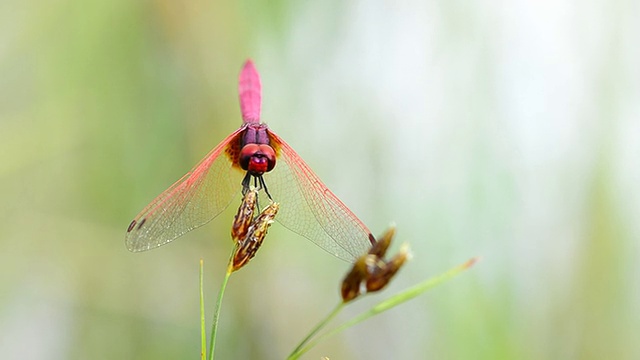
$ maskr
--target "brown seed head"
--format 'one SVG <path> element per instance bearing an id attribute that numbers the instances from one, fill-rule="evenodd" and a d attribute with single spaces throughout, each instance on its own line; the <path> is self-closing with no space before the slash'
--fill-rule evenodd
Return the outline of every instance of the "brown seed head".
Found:
<path id="1" fill-rule="evenodd" d="M 253 217 L 256 205 L 258 190 L 256 189 L 250 189 L 244 196 L 241 204 L 234 219 L 231 232 L 232 239 L 236 242 L 246 237 L 250 225 L 253 220 Z"/>
<path id="2" fill-rule="evenodd" d="M 373 292 L 378 291 L 386 286 L 397 272 L 410 257 L 407 245 L 403 245 L 397 255 L 387 262 L 383 258 L 390 245 L 392 239 L 395 234 L 395 227 L 391 227 L 385 233 L 380 240 L 373 244 L 368 253 L 358 258 L 355 262 L 351 270 L 345 277 L 342 283 L 341 290 L 341 294 L 344 302 L 348 302 L 358 297 L 365 287 L 367 292 Z"/>
<path id="3" fill-rule="evenodd" d="M 350 272 L 344 277 L 341 288 L 341 295 L 344 302 L 348 302 L 354 299 L 360 295 L 362 282 L 366 279 L 368 266 L 367 263 L 371 261 L 370 257 L 374 256 L 366 254 L 356 260 Z"/>
<path id="4" fill-rule="evenodd" d="M 237 271 L 249 262 L 255 255 L 257 251 L 262 244 L 268 229 L 273 222 L 279 208 L 279 204 L 273 202 L 267 206 L 257 218 L 252 222 L 247 231 L 245 238 L 237 242 L 235 255 L 234 256 L 232 265 L 233 271 Z"/>
<path id="5" fill-rule="evenodd" d="M 403 246 L 398 254 L 396 255 L 390 260 L 370 273 L 368 279 L 367 277 L 366 286 L 367 292 L 374 292 L 383 289 L 390 281 L 397 272 L 410 257 L 408 250 L 408 246 Z"/>

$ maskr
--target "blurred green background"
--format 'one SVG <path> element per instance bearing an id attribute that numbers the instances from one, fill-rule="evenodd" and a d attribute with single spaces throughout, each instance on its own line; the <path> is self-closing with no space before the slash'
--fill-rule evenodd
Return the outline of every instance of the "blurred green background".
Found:
<path id="1" fill-rule="evenodd" d="M 263 80 L 263 120 L 291 144 L 334 192 L 378 235 L 394 220 L 398 227 L 397 242 L 410 242 L 415 257 L 386 291 L 350 306 L 343 319 L 392 294 L 479 254 L 483 259 L 474 269 L 422 297 L 356 327 L 316 348 L 305 358 L 368 359 L 638 359 L 640 326 L 640 166 L 640 43 L 639 2 L 628 1 L 560 2 L 364 1 L 344 2 L 98 1 L 57 0 L 0 3 L 0 359 L 195 359 L 199 357 L 198 260 L 205 259 L 208 321 L 231 247 L 228 232 L 234 209 L 167 246 L 138 255 L 126 251 L 123 238 L 130 220 L 152 199 L 181 176 L 240 123 L 236 78 L 246 57 L 254 58 Z M 339 279 L 349 266 L 275 223 L 257 258 L 230 279 L 220 325 L 218 359 L 281 359 L 338 300 Z"/>

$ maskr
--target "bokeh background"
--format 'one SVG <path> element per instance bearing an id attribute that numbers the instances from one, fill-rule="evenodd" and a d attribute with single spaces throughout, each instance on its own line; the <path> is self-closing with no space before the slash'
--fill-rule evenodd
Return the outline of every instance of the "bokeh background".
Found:
<path id="1" fill-rule="evenodd" d="M 318 346 L 305 358 L 364 359 L 640 359 L 640 221 L 640 3 L 632 1 L 323 1 L 58 1 L 1 2 L 0 6 L 0 359 L 194 359 L 199 357 L 198 261 L 205 259 L 207 315 L 211 314 L 231 243 L 227 232 L 235 208 L 167 246 L 138 255 L 126 251 L 123 238 L 130 219 L 240 124 L 236 77 L 245 58 L 254 58 L 263 80 L 263 120 L 291 144 L 334 192 L 377 234 L 395 221 L 398 242 L 410 242 L 414 257 L 387 291 L 354 303 L 341 317 L 342 321 L 394 293 L 477 255 L 483 260 L 471 270 L 415 300 L 356 327 Z M 281 359 L 338 300 L 339 279 L 349 266 L 275 223 L 256 260 L 231 278 L 221 316 L 218 359 Z"/>

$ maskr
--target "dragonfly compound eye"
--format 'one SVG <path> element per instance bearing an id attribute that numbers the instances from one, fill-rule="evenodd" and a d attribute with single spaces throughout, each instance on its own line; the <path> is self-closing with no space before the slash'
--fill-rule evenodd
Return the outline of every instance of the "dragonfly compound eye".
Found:
<path id="1" fill-rule="evenodd" d="M 261 175 L 272 170 L 275 166 L 276 162 L 275 152 L 271 146 L 264 144 L 247 144 L 242 148 L 240 155 L 240 164 L 243 169 L 248 171 L 253 175 Z"/>

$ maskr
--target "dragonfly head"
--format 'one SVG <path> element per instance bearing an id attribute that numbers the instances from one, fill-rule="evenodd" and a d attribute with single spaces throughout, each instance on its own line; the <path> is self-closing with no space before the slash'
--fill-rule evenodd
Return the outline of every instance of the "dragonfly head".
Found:
<path id="1" fill-rule="evenodd" d="M 240 166 L 254 176 L 259 176 L 270 171 L 275 167 L 276 161 L 275 152 L 272 147 L 266 144 L 247 144 L 242 149 L 240 155 Z"/>

